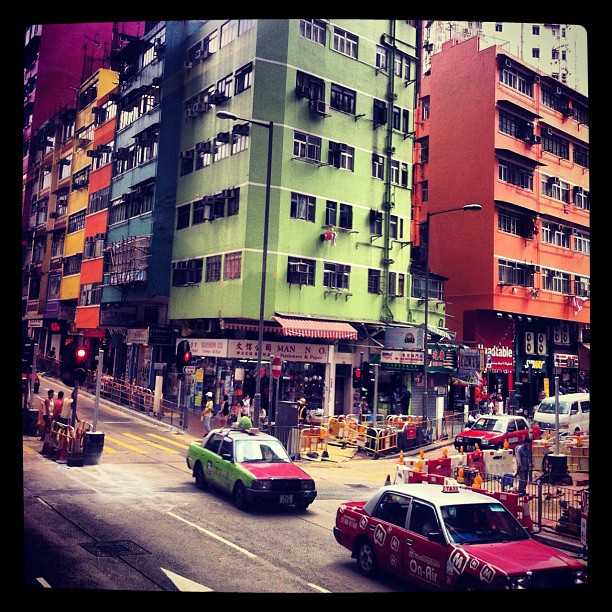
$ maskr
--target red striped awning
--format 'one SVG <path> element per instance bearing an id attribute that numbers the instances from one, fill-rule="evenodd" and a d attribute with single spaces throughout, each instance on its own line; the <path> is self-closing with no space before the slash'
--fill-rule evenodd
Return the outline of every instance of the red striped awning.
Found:
<path id="1" fill-rule="evenodd" d="M 294 336 L 316 338 L 343 339 L 357 339 L 358 335 L 357 330 L 347 323 L 341 322 L 333 322 L 314 319 L 297 319 L 274 316 L 273 319 L 277 321 L 282 327 L 283 335 L 288 336 Z"/>

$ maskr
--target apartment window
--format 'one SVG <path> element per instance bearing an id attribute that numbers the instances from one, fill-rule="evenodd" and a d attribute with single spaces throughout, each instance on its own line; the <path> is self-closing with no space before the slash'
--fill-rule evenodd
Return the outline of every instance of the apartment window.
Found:
<path id="1" fill-rule="evenodd" d="M 428 97 L 421 99 L 421 108 L 422 120 L 426 120 L 429 119 L 430 115 L 430 101 L 429 97 Z"/>
<path id="2" fill-rule="evenodd" d="M 495 26 L 495 31 L 498 32 L 502 32 L 503 30 L 503 24 L 501 23 L 496 23 Z"/>
<path id="3" fill-rule="evenodd" d="M 89 184 L 90 172 L 90 166 L 88 166 L 79 171 L 74 173 L 72 179 L 72 190 L 74 191 L 86 188 Z"/>
<path id="4" fill-rule="evenodd" d="M 571 294 L 571 279 L 569 274 L 556 270 L 546 268 L 542 268 L 542 289 L 568 295 Z"/>
<path id="5" fill-rule="evenodd" d="M 331 108 L 350 114 L 355 114 L 356 100 L 356 91 L 331 83 L 331 93 L 330 104 Z"/>
<path id="6" fill-rule="evenodd" d="M 180 176 L 184 176 L 188 174 L 193 172 L 194 168 L 194 155 L 195 153 L 193 149 L 188 150 L 180 152 Z"/>
<path id="7" fill-rule="evenodd" d="M 232 135 L 232 148 L 231 152 L 233 156 L 234 155 L 240 152 L 248 149 L 249 141 L 248 128 L 249 128 L 248 124 L 241 124 L 233 126 Z"/>
<path id="8" fill-rule="evenodd" d="M 542 221 L 542 242 L 548 244 L 568 249 L 572 246 L 570 240 L 572 231 L 569 227 L 547 221 Z"/>
<path id="9" fill-rule="evenodd" d="M 569 159 L 569 142 L 568 140 L 553 132 L 550 129 L 543 132 L 541 136 L 541 142 L 542 150 L 550 153 L 564 159 Z"/>
<path id="10" fill-rule="evenodd" d="M 236 95 L 251 87 L 252 85 L 253 65 L 251 61 L 248 64 L 236 70 L 235 75 L 235 95 Z"/>
<path id="11" fill-rule="evenodd" d="M 579 208 L 590 212 L 590 192 L 584 188 L 577 186 L 573 186 L 573 203 Z"/>
<path id="12" fill-rule="evenodd" d="M 233 252 L 225 255 L 224 262 L 224 280 L 240 279 L 241 275 L 241 268 L 242 256 L 241 252 Z"/>
<path id="13" fill-rule="evenodd" d="M 89 199 L 87 212 L 89 214 L 97 212 L 108 208 L 110 200 L 110 187 L 105 187 L 92 194 L 90 194 Z"/>
<path id="14" fill-rule="evenodd" d="M 196 143 L 195 150 L 195 169 L 196 171 L 209 166 L 212 162 L 212 156 L 211 152 L 213 149 L 213 145 L 211 141 L 207 141 Z"/>
<path id="15" fill-rule="evenodd" d="M 390 215 L 389 228 L 389 237 L 393 239 L 401 239 L 403 236 L 403 218 L 401 221 L 397 215 Z"/>
<path id="16" fill-rule="evenodd" d="M 589 169 L 589 150 L 586 148 L 576 144 L 573 144 L 573 161 L 578 165 Z"/>
<path id="17" fill-rule="evenodd" d="M 375 99 L 373 101 L 373 125 L 374 129 L 381 125 L 385 125 L 387 122 L 387 104 L 383 101 Z"/>
<path id="18" fill-rule="evenodd" d="M 378 179 L 383 180 L 384 176 L 384 156 L 376 154 L 372 154 L 372 177 Z"/>
<path id="19" fill-rule="evenodd" d="M 326 25 L 324 21 L 317 19 L 300 19 L 299 30 L 300 37 L 301 36 L 324 46 L 326 45 Z"/>
<path id="20" fill-rule="evenodd" d="M 575 251 L 582 253 L 586 255 L 590 255 L 590 233 L 581 230 L 573 229 L 574 239 L 574 247 Z"/>
<path id="21" fill-rule="evenodd" d="M 79 305 L 82 306 L 96 305 L 101 303 L 101 288 L 99 283 L 90 283 L 81 285 L 80 290 Z"/>
<path id="22" fill-rule="evenodd" d="M 519 72 L 511 66 L 504 65 L 500 71 L 500 81 L 504 84 L 530 97 L 533 97 L 533 87 L 531 81 L 523 74 Z"/>
<path id="23" fill-rule="evenodd" d="M 406 109 L 402 109 L 396 106 L 393 109 L 393 128 L 398 131 L 400 131 L 405 134 L 410 131 L 409 126 L 410 125 L 409 118 L 409 111 Z"/>
<path id="24" fill-rule="evenodd" d="M 408 187 L 408 164 L 404 162 L 400 162 L 392 159 L 391 166 L 391 182 L 396 185 L 399 185 L 403 187 Z"/>
<path id="25" fill-rule="evenodd" d="M 428 162 L 429 156 L 429 138 L 424 138 L 419 141 L 419 160 L 422 164 Z"/>
<path id="26" fill-rule="evenodd" d="M 526 189 L 533 192 L 533 170 L 526 168 L 505 160 L 500 160 L 498 166 L 498 177 L 500 181 Z"/>
<path id="27" fill-rule="evenodd" d="M 343 54 L 356 59 L 358 52 L 358 37 L 340 28 L 335 27 L 333 37 L 333 49 Z"/>
<path id="28" fill-rule="evenodd" d="M 324 262 L 324 271 L 323 286 L 333 289 L 340 289 L 345 290 L 349 288 L 350 271 L 351 269 L 349 265 L 329 262 Z"/>
<path id="29" fill-rule="evenodd" d="M 533 48 L 532 49 L 532 58 L 537 59 L 540 57 L 540 52 L 539 48 L 535 47 Z"/>
<path id="30" fill-rule="evenodd" d="M 439 279 L 430 277 L 429 280 L 429 289 L 428 296 L 430 300 L 444 301 L 443 281 Z M 424 276 L 414 274 L 412 278 L 412 286 L 411 297 L 423 299 L 425 298 L 425 288 L 426 284 Z"/>
<path id="31" fill-rule="evenodd" d="M 387 53 L 386 48 L 378 45 L 376 47 L 376 56 L 375 60 L 376 64 L 376 69 L 380 71 L 387 71 Z"/>
<path id="32" fill-rule="evenodd" d="M 202 257 L 197 259 L 185 260 L 172 263 L 172 286 L 187 286 L 201 283 L 203 272 L 203 261 Z"/>
<path id="33" fill-rule="evenodd" d="M 535 36 L 539 36 L 540 34 L 540 26 L 536 25 L 532 25 L 532 34 Z"/>
<path id="34" fill-rule="evenodd" d="M 368 269 L 368 293 L 375 294 L 381 294 L 381 277 L 380 270 L 374 269 Z"/>
<path id="35" fill-rule="evenodd" d="M 215 282 L 221 280 L 221 255 L 215 256 L 210 256 L 206 258 L 206 273 L 205 282 Z"/>
<path id="36" fill-rule="evenodd" d="M 569 193 L 570 187 L 569 183 L 561 180 L 557 177 L 552 176 L 548 176 L 541 174 L 541 194 L 560 201 L 566 204 L 569 204 Z"/>
<path id="37" fill-rule="evenodd" d="M 178 207 L 177 214 L 177 223 L 176 230 L 185 229 L 183 228 L 189 227 L 190 223 L 191 209 L 191 204 L 187 204 L 182 206 Z"/>
<path id="38" fill-rule="evenodd" d="M 233 19 L 228 21 L 221 26 L 221 40 L 220 47 L 222 48 L 226 46 L 233 41 L 237 37 L 238 25 L 238 20 Z"/>
<path id="39" fill-rule="evenodd" d="M 574 294 L 577 296 L 586 297 L 590 297 L 590 279 L 587 277 L 583 277 L 576 275 L 574 279 Z"/>
<path id="40" fill-rule="evenodd" d="M 507 260 L 499 259 L 498 264 L 498 283 L 503 284 L 521 286 L 532 287 L 534 286 L 533 282 L 534 266 L 523 263 Z"/>
<path id="41" fill-rule="evenodd" d="M 214 160 L 216 162 L 229 157 L 230 151 L 230 147 L 231 133 L 229 132 L 218 133 L 215 141 L 215 145 Z"/>
<path id="42" fill-rule="evenodd" d="M 421 184 L 421 197 L 422 203 L 424 203 L 428 202 L 428 181 L 423 181 Z"/>
<path id="43" fill-rule="evenodd" d="M 52 235 L 51 253 L 51 257 L 58 257 L 62 255 L 64 250 L 65 238 L 65 232 L 61 231 L 62 232 L 54 232 Z"/>
<path id="44" fill-rule="evenodd" d="M 307 285 L 314 286 L 315 270 L 315 260 L 293 257 L 288 257 L 287 282 L 291 284 Z"/>
<path id="45" fill-rule="evenodd" d="M 346 229 L 352 229 L 353 225 L 353 206 L 346 204 L 339 204 L 336 202 L 328 200 L 326 204 L 326 225 L 335 226 Z"/>
<path id="46" fill-rule="evenodd" d="M 105 242 L 105 234 L 101 233 L 94 236 L 87 236 L 84 241 L 83 256 L 84 259 L 88 259 L 97 258 L 102 256 Z"/>
<path id="47" fill-rule="evenodd" d="M 515 138 L 529 141 L 533 137 L 534 129 L 533 123 L 525 120 L 500 109 L 499 116 L 499 131 Z"/>
<path id="48" fill-rule="evenodd" d="M 396 297 L 404 297 L 405 285 L 405 276 L 403 273 L 393 272 L 389 272 L 388 277 L 388 295 Z"/>
<path id="49" fill-rule="evenodd" d="M 69 216 L 67 226 L 67 233 L 72 233 L 83 230 L 85 225 L 85 221 L 86 211 L 82 210 Z"/>
<path id="50" fill-rule="evenodd" d="M 375 235 L 382 236 L 382 229 L 383 215 L 382 211 L 374 209 L 370 209 L 370 234 Z"/>
<path id="51" fill-rule="evenodd" d="M 291 192 L 291 207 L 290 214 L 291 218 L 305 220 L 314 223 L 315 217 L 316 199 L 312 196 L 308 196 L 294 192 Z"/>
<path id="52" fill-rule="evenodd" d="M 193 225 L 201 224 L 207 221 L 211 221 L 213 213 L 212 210 L 214 202 L 214 198 L 209 196 L 196 201 L 193 204 Z"/>
<path id="53" fill-rule="evenodd" d="M 325 99 L 325 83 L 321 79 L 300 71 L 297 71 L 296 76 L 296 93 L 299 97 L 303 97 L 313 101 Z"/>
<path id="54" fill-rule="evenodd" d="M 254 27 L 255 23 L 255 19 L 240 19 L 238 27 L 238 36 L 241 36 Z"/>
<path id="55" fill-rule="evenodd" d="M 59 160 L 58 165 L 58 181 L 69 177 L 71 173 L 72 155 L 69 155 Z"/>
<path id="56" fill-rule="evenodd" d="M 346 143 L 332 142 L 330 140 L 328 152 L 328 163 L 337 168 L 353 171 L 354 167 L 354 148 L 349 146 Z"/>
<path id="57" fill-rule="evenodd" d="M 293 153 L 294 157 L 316 161 L 321 161 L 321 146 L 322 142 L 321 138 L 296 131 L 294 132 Z"/>
<path id="58" fill-rule="evenodd" d="M 228 195 L 226 195 L 227 205 L 227 217 L 235 215 L 239 213 L 240 188 L 235 188 L 230 190 Z"/>

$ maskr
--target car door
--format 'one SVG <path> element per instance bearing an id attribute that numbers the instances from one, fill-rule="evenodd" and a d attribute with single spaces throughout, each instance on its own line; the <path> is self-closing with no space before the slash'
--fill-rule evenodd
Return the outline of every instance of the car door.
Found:
<path id="1" fill-rule="evenodd" d="M 523 441 L 523 440 L 529 437 L 530 433 L 529 424 L 524 418 L 521 417 L 516 419 L 516 428 L 519 446 Z"/>
<path id="2" fill-rule="evenodd" d="M 374 544 L 378 564 L 381 569 L 394 575 L 402 577 L 403 562 L 402 558 L 403 550 L 401 544 L 406 534 L 406 520 L 411 498 L 407 496 L 392 492 L 387 492 L 381 498 L 371 517 L 369 526 Z"/>
<path id="3" fill-rule="evenodd" d="M 422 500 L 413 499 L 409 512 L 408 526 L 400 546 L 400 554 L 403 561 L 403 575 L 410 581 L 426 587 L 427 589 L 440 590 L 448 588 L 445 581 L 447 554 L 448 546 L 443 535 L 436 511 L 432 505 Z M 432 541 L 429 534 L 438 533 L 440 541 Z"/>
<path id="4" fill-rule="evenodd" d="M 232 439 L 226 436 L 222 441 L 219 450 L 218 455 L 213 464 L 213 475 L 212 477 L 214 484 L 220 488 L 231 492 L 233 485 L 231 477 L 233 462 L 233 446 Z"/>

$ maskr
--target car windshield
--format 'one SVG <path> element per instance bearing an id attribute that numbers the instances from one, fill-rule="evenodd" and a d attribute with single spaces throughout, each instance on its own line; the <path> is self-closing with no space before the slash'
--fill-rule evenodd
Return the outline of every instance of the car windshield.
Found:
<path id="1" fill-rule="evenodd" d="M 451 541 L 457 544 L 482 544 L 486 543 L 524 540 L 529 538 L 528 534 L 516 519 L 501 503 L 493 501 L 489 503 L 455 505 L 441 506 L 441 512 L 444 525 Z"/>
<path id="2" fill-rule="evenodd" d="M 266 440 L 248 439 L 246 440 L 238 440 L 235 444 L 235 459 L 237 463 L 250 462 L 272 463 L 275 462 L 292 462 L 281 442 L 277 440 Z"/>
<path id="3" fill-rule="evenodd" d="M 495 418 L 481 417 L 476 422 L 472 428 L 474 430 L 487 431 L 504 432 L 505 430 L 503 421 Z"/>
<path id="4" fill-rule="evenodd" d="M 542 401 L 538 409 L 538 412 L 549 414 L 555 414 L 555 405 L 554 401 Z M 571 403 L 567 401 L 559 400 L 559 414 L 569 414 L 570 408 Z"/>

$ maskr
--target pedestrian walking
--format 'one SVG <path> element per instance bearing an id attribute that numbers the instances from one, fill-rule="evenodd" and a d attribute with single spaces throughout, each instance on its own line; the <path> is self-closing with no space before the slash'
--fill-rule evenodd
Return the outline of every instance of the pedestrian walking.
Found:
<path id="1" fill-rule="evenodd" d="M 205 433 L 210 432 L 211 428 L 211 420 L 213 413 L 213 395 L 210 391 L 205 394 L 206 399 L 205 406 L 202 415 L 201 419 L 204 424 Z"/>
<path id="2" fill-rule="evenodd" d="M 223 394 L 223 403 L 221 409 L 219 413 L 219 421 L 220 427 L 224 427 L 227 423 L 228 418 L 230 413 L 230 404 L 229 399 L 227 394 Z"/>
<path id="3" fill-rule="evenodd" d="M 57 395 L 57 397 L 54 401 L 53 405 L 53 409 L 52 420 L 55 421 L 59 421 L 61 414 L 64 401 L 64 391 L 60 390 Z"/>
<path id="4" fill-rule="evenodd" d="M 71 398 L 63 398 L 61 413 L 57 420 L 61 423 L 66 425 L 70 425 L 70 419 L 71 419 L 73 399 Z M 59 393 L 63 393 L 59 391 L 58 395 L 59 397 Z"/>
<path id="5" fill-rule="evenodd" d="M 411 393 L 405 385 L 403 385 L 400 397 L 401 410 L 401 414 L 408 415 L 410 406 L 411 397 Z"/>
<path id="6" fill-rule="evenodd" d="M 42 416 L 43 424 L 41 436 L 40 440 L 44 441 L 46 433 L 51 427 L 53 409 L 54 393 L 55 393 L 53 389 L 49 389 L 47 392 L 47 397 L 44 401 L 42 405 Z"/>
<path id="7" fill-rule="evenodd" d="M 519 479 L 518 494 L 521 495 L 525 495 L 527 482 L 531 481 L 532 465 L 532 450 L 531 446 L 532 442 L 530 438 L 526 437 L 517 451 L 517 474 Z"/>

